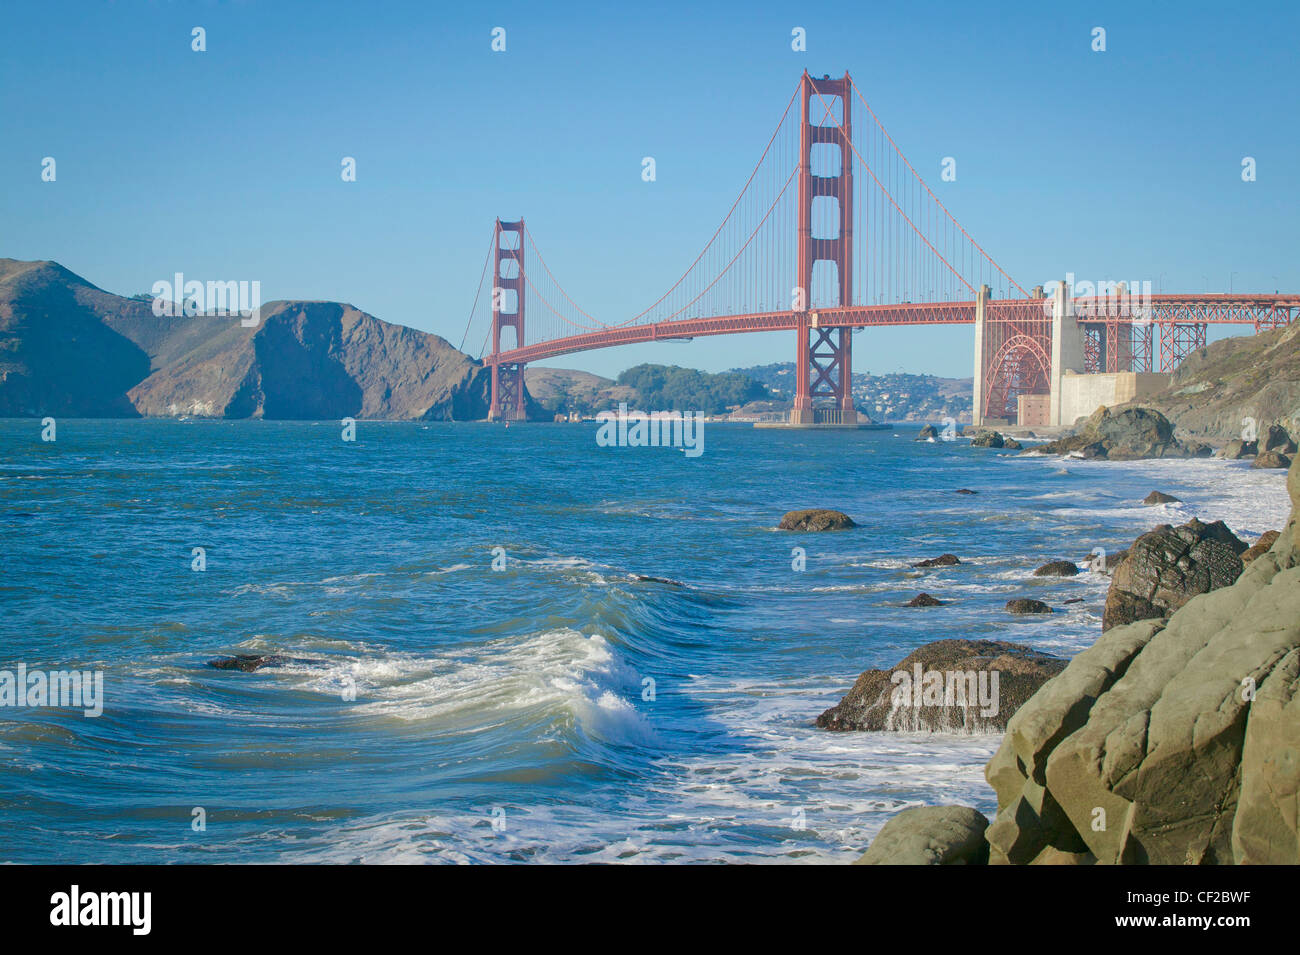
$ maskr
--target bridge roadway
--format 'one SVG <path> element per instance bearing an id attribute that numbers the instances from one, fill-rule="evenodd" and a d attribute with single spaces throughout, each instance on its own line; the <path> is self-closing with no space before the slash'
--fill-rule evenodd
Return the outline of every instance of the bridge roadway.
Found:
<path id="1" fill-rule="evenodd" d="M 881 327 L 923 325 L 958 325 L 975 323 L 977 304 L 971 301 L 819 308 L 803 313 L 789 310 L 686 319 L 636 325 L 615 326 L 535 343 L 485 356 L 485 364 L 525 364 L 565 354 L 629 344 L 678 340 L 714 335 L 795 330 L 805 314 L 810 327 Z M 1300 310 L 1300 295 L 1202 294 L 1134 296 L 1135 309 L 1117 307 L 1113 298 L 1101 297 L 1074 298 L 1075 315 L 1080 322 L 1131 324 L 1135 317 L 1149 317 L 1150 324 L 1251 324 L 1257 328 L 1290 323 L 1293 310 Z M 988 317 L 994 319 L 1000 314 L 1026 318 L 1026 307 L 1041 303 L 1043 318 L 1051 320 L 1051 297 L 1040 299 L 998 299 L 987 302 Z"/>

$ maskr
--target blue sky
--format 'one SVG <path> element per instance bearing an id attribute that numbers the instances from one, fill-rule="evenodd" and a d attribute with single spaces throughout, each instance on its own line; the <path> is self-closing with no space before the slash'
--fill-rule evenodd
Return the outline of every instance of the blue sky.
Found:
<path id="1" fill-rule="evenodd" d="M 1072 272 L 1087 279 L 1148 279 L 1168 291 L 1299 290 L 1300 131 L 1294 48 L 1300 20 L 1295 3 L 944 3 L 492 4 L 288 2 L 14 2 L 6 3 L 0 46 L 0 257 L 55 259 L 110 292 L 136 294 L 178 271 L 199 279 L 259 279 L 263 298 L 335 299 L 460 342 L 495 217 L 525 216 L 551 268 L 587 312 L 618 321 L 651 303 L 673 282 L 715 229 L 758 157 L 803 69 L 837 75 L 848 69 L 901 148 L 969 232 L 1026 287 Z M 612 349 L 550 362 L 611 374 L 642 360 L 714 369 L 793 358 L 791 335 L 784 332 Z M 856 370 L 971 374 L 971 331 L 949 329 L 868 330 L 856 338 Z M 958 158 L 958 182 L 939 182 L 943 156 Z M 641 156 L 656 157 L 657 181 L 641 181 Z M 357 158 L 357 182 L 339 178 L 343 156 Z M 41 182 L 41 160 L 57 159 L 57 182 Z M 190 50 L 195 25 L 207 30 L 207 52 Z M 1243 156 L 1256 158 L 1258 179 L 1241 181 Z M 807 31 L 807 53 L 790 50 L 795 26 Z M 1090 49 L 1095 26 L 1107 30 L 1106 53 Z M 506 53 L 489 48 L 496 26 L 506 28 Z"/>

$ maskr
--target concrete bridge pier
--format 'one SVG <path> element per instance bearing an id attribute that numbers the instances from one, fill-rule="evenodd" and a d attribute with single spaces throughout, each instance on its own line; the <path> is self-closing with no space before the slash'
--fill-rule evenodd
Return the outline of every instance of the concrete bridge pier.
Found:
<path id="1" fill-rule="evenodd" d="M 1083 331 L 1074 310 L 1067 282 L 1063 280 L 1057 283 L 1053 292 L 1051 338 L 1051 355 L 1049 411 L 1049 426 L 1060 426 L 1074 423 L 1062 421 L 1062 379 L 1067 372 L 1080 373 L 1085 370 L 1084 345 Z"/>
<path id="2" fill-rule="evenodd" d="M 986 386 L 984 375 L 986 357 L 984 353 L 985 347 L 985 328 L 987 304 L 991 295 L 991 287 L 985 284 L 980 287 L 976 300 L 975 324 L 972 422 L 974 426 L 981 426 L 984 422 L 984 390 Z"/>

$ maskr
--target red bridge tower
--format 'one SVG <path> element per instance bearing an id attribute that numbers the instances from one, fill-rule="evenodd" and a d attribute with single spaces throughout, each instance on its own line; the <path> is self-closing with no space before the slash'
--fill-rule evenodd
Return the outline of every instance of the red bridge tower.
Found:
<path id="1" fill-rule="evenodd" d="M 492 313 L 492 356 L 502 352 L 501 334 L 502 328 L 513 328 L 515 341 L 505 350 L 521 348 L 524 344 L 525 293 L 524 262 L 524 221 L 504 222 L 498 218 L 495 225 Z M 502 363 L 493 360 L 489 420 L 525 420 L 524 362 Z"/>
<path id="2" fill-rule="evenodd" d="M 797 315 L 794 405 L 788 422 L 792 425 L 824 424 L 854 425 L 858 422 L 851 391 L 851 327 L 821 321 L 817 308 L 853 305 L 853 170 L 850 81 L 848 72 L 840 79 L 814 79 L 805 70 L 800 88 L 801 114 L 798 184 L 798 287 L 795 291 Z M 836 271 L 839 301 L 813 302 L 814 265 L 818 262 L 832 262 Z M 812 227 L 814 199 L 828 196 L 836 201 L 839 219 L 831 236 L 814 236 Z M 839 147 L 838 173 L 832 175 L 814 174 L 812 167 L 813 147 L 822 143 Z M 834 398 L 833 409 L 813 409 L 813 399 L 824 396 Z M 832 109 L 837 98 L 842 112 L 842 123 L 837 123 Z M 811 123 L 810 114 L 820 116 L 818 124 Z"/>

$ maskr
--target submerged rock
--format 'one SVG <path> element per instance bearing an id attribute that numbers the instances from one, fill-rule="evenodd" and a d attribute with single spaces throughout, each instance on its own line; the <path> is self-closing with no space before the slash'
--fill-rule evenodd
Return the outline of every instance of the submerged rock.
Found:
<path id="1" fill-rule="evenodd" d="M 906 606 L 911 607 L 928 607 L 944 605 L 944 601 L 939 600 L 928 593 L 922 592 L 908 602 Z"/>
<path id="2" fill-rule="evenodd" d="M 261 655 L 255 654 L 239 654 L 229 657 L 217 658 L 207 661 L 206 666 L 223 670 L 236 670 L 244 672 L 253 672 L 259 669 L 289 665 L 323 665 L 324 661 L 315 659 L 299 658 L 276 654 Z"/>
<path id="3" fill-rule="evenodd" d="M 1179 503 L 1180 499 L 1156 490 L 1154 490 L 1141 501 L 1145 505 L 1154 505 L 1166 503 Z"/>
<path id="4" fill-rule="evenodd" d="M 1009 612 L 1015 614 L 1048 614 L 1053 611 L 1049 605 L 1039 600 L 1028 598 L 1016 598 L 1006 602 L 1005 609 Z"/>
<path id="5" fill-rule="evenodd" d="M 954 492 L 958 494 L 973 495 L 979 493 L 974 490 L 966 488 L 959 488 Z"/>
<path id="6" fill-rule="evenodd" d="M 779 529 L 786 530 L 816 532 L 854 528 L 857 524 L 843 512 L 827 509 L 806 509 L 786 512 L 779 525 Z"/>
<path id="7" fill-rule="evenodd" d="M 975 809 L 959 806 L 938 806 L 907 809 L 890 818 L 865 853 L 854 863 L 865 865 L 981 865 L 987 863 L 989 847 L 984 834 L 989 821 Z"/>
<path id="8" fill-rule="evenodd" d="M 926 559 L 911 565 L 914 568 L 927 568 L 939 566 L 948 566 L 960 564 L 961 562 L 955 555 L 948 553 L 944 553 L 935 558 Z"/>
<path id="9" fill-rule="evenodd" d="M 933 425 L 926 424 L 920 431 L 914 440 L 919 441 L 926 441 L 938 438 L 939 433 Z"/>
<path id="10" fill-rule="evenodd" d="M 668 578 L 633 573 L 629 575 L 629 579 L 639 582 L 646 582 L 657 583 L 679 587 L 685 586 L 682 582 Z"/>
<path id="11" fill-rule="evenodd" d="M 1164 524 L 1139 537 L 1129 550 L 1128 557 L 1114 569 L 1103 616 L 1103 632 L 1115 626 L 1139 620 L 1164 617 L 1181 607 L 1194 596 L 1231 584 L 1241 573 L 1243 565 L 1240 555 L 1248 549 L 1220 520 L 1206 525 L 1195 518 L 1180 527 Z"/>
<path id="12" fill-rule="evenodd" d="M 1023 445 L 1017 440 L 1010 438 L 1005 438 L 1003 444 L 1003 448 L 1007 450 L 1014 450 L 1016 451 L 1023 450 Z"/>
<path id="13" fill-rule="evenodd" d="M 868 730 L 994 732 L 1004 728 L 1011 714 L 1043 683 L 1062 670 L 1066 662 L 1022 645 L 995 641 L 946 639 L 930 643 L 911 653 L 890 671 L 875 669 L 864 671 L 841 701 L 817 717 L 816 726 L 838 731 Z"/>
<path id="14" fill-rule="evenodd" d="M 1051 576 L 1062 577 L 1075 576 L 1080 572 L 1078 566 L 1070 561 L 1061 559 L 1051 561 L 1039 567 L 1033 572 L 1033 576 Z"/>

